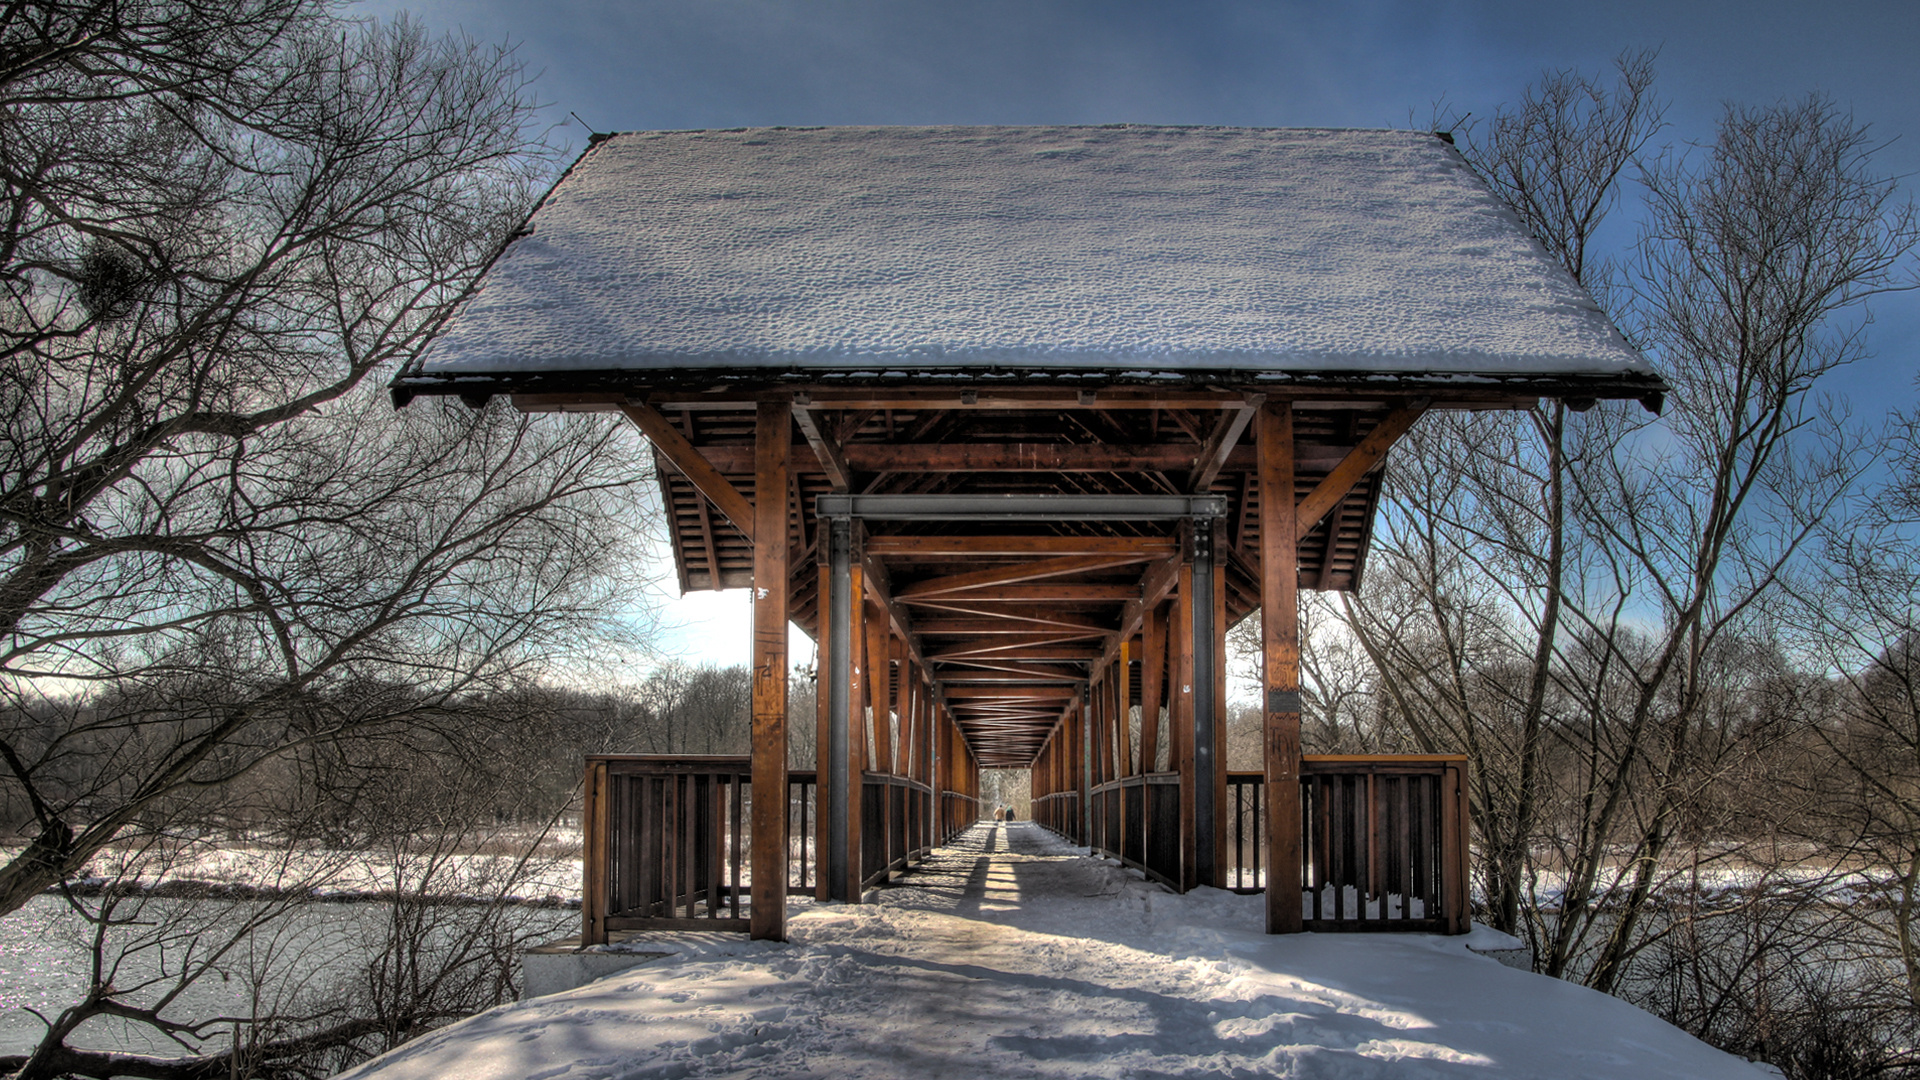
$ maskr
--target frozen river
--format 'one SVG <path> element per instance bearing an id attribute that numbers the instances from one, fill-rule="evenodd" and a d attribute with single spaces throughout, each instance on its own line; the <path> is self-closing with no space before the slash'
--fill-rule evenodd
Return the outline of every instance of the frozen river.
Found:
<path id="1" fill-rule="evenodd" d="M 167 1020 L 199 1022 L 212 1017 L 247 1017 L 272 1012 L 302 1012 L 370 996 L 367 966 L 393 935 L 393 906 L 383 902 L 304 902 L 282 909 L 251 901 L 149 899 L 117 905 L 116 916 L 128 922 L 105 931 L 102 976 L 135 1003 L 149 1006 L 177 988 L 181 970 L 205 967 L 205 972 L 161 1010 Z M 31 1051 L 45 1029 L 30 1009 L 51 1018 L 83 997 L 94 975 L 92 955 L 97 928 L 56 896 L 42 896 L 0 921 L 0 1055 Z M 85 1048 L 156 1054 L 188 1053 L 193 1048 L 167 1039 L 147 1026 L 99 1016 L 82 1025 L 71 1042 Z M 516 908 L 510 914 L 514 927 L 546 939 L 577 931 L 579 913 L 561 909 Z M 476 906 L 436 908 L 429 936 L 451 936 L 462 915 L 486 910 Z M 234 1037 L 230 1022 L 206 1036 L 221 1043 Z M 270 912 L 274 916 L 261 925 L 250 926 Z"/>

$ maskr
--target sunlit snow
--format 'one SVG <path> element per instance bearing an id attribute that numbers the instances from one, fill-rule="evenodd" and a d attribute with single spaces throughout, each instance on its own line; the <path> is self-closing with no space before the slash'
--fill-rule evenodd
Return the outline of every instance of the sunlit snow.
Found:
<path id="1" fill-rule="evenodd" d="M 1622 1001 L 1564 982 L 1513 970 L 1468 950 L 1513 942 L 1488 930 L 1462 939 L 1425 935 L 1264 935 L 1261 898 L 1204 889 L 1180 897 L 1024 823 L 979 826 L 893 886 L 870 892 L 864 905 L 792 905 L 789 944 L 754 943 L 729 935 L 652 934 L 628 947 L 669 955 L 573 991 L 497 1009 L 415 1042 L 346 1075 L 384 1080 L 749 1076 L 864 1078 L 928 1077 L 1426 1077 L 1757 1078 L 1773 1074 L 1710 1047 Z"/>
<path id="2" fill-rule="evenodd" d="M 1256 374 L 1651 376 L 1651 371 L 1568 274 L 1537 245 L 1449 145 L 1430 134 L 1404 131 L 1122 127 L 872 127 L 628 133 L 599 142 L 570 170 L 426 358 L 428 375 L 717 366 L 884 372 L 944 367 L 1175 372 L 1217 370 Z"/>

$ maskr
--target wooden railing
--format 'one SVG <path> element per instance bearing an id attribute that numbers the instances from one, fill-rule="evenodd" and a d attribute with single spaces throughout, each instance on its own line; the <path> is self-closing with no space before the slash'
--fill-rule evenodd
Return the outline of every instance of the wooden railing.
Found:
<path id="1" fill-rule="evenodd" d="M 583 942 L 604 944 L 610 931 L 634 929 L 749 930 L 746 864 L 752 792 L 748 757 L 604 755 L 587 758 L 584 827 Z M 1462 934 L 1469 927 L 1465 756 L 1405 756 L 1308 756 L 1303 759 L 1300 793 L 1303 828 L 1300 880 L 1305 925 L 1314 930 L 1432 930 Z M 866 773 L 861 789 L 861 882 L 875 885 L 972 824 L 979 816 L 979 800 L 948 791 L 937 801 L 928 785 L 894 775 Z M 1093 847 L 1176 889 L 1181 878 L 1178 773 L 1154 773 L 1113 781 L 1093 788 L 1087 810 Z M 1228 775 L 1223 885 L 1241 892 L 1258 892 L 1266 886 L 1263 776 L 1236 771 Z M 789 894 L 813 895 L 818 875 L 817 788 L 813 771 L 792 770 L 788 782 Z M 1064 791 L 1034 801 L 1034 820 L 1077 842 L 1082 820 L 1076 794 Z"/>
<path id="2" fill-rule="evenodd" d="M 749 930 L 750 878 L 747 865 L 752 799 L 749 758 L 744 756 L 598 755 L 586 758 L 583 846 L 583 944 L 604 944 L 610 931 L 652 929 Z M 862 783 L 861 881 L 872 886 L 921 858 L 936 843 L 934 795 L 928 785 L 892 774 L 866 773 Z M 813 770 L 788 770 L 788 895 L 814 896 L 819 875 L 817 773 Z M 948 792 L 950 817 L 971 824 L 976 801 Z"/>
<path id="3" fill-rule="evenodd" d="M 1094 787 L 1090 795 L 1092 849 L 1114 858 L 1175 889 L 1180 889 L 1180 778 L 1177 772 L 1142 774 L 1111 781 Z"/>
<path id="4" fill-rule="evenodd" d="M 604 944 L 610 931 L 648 929 L 748 930 L 749 876 L 747 869 L 752 797 L 748 756 L 597 755 L 586 758 L 582 901 L 583 944 Z M 788 784 L 789 815 L 788 894 L 812 895 L 818 868 L 812 839 L 817 789 L 813 770 L 790 770 Z"/>
<path id="5" fill-rule="evenodd" d="M 1062 791 L 1039 797 L 1031 802 L 1033 821 L 1076 844 L 1084 844 L 1078 794 L 1074 791 Z"/>
<path id="6" fill-rule="evenodd" d="M 928 785 L 897 775 L 868 772 L 863 774 L 861 820 L 861 880 L 864 888 L 885 881 L 893 872 L 904 870 L 934 845 L 929 829 L 932 811 L 932 790 Z"/>
<path id="7" fill-rule="evenodd" d="M 750 765 L 748 757 L 608 755 L 587 758 L 583 845 L 583 943 L 605 943 L 609 931 L 628 929 L 699 929 L 748 930 L 742 872 Z"/>
<path id="8" fill-rule="evenodd" d="M 815 893 L 818 863 L 816 846 L 817 796 L 817 771 L 790 769 L 788 773 L 789 797 L 789 822 L 788 894 L 811 896 Z"/>
<path id="9" fill-rule="evenodd" d="M 983 808 L 983 800 L 953 791 L 943 791 L 940 800 L 940 830 L 939 843 L 944 843 L 970 828 L 980 820 Z"/>
<path id="10" fill-rule="evenodd" d="M 1301 881 L 1304 922 L 1308 929 L 1324 931 L 1414 930 L 1464 934 L 1469 928 L 1468 843 L 1464 755 L 1305 755 L 1301 779 L 1302 860 Z M 1253 772 L 1232 772 L 1228 779 L 1226 886 L 1242 892 L 1260 892 L 1266 885 L 1263 776 Z"/>
<path id="11" fill-rule="evenodd" d="M 1434 931 L 1463 934 L 1469 927 L 1467 822 L 1464 755 L 1304 756 L 1301 783 L 1302 856 L 1300 882 L 1306 927 L 1323 931 Z M 1090 795 L 1091 848 L 1177 890 L 1180 879 L 1178 773 L 1158 773 L 1125 778 L 1096 786 Z M 1229 772 L 1223 825 L 1226 854 L 1221 885 L 1239 893 L 1263 892 L 1267 884 L 1264 777 L 1260 772 Z M 1034 820 L 1076 843 L 1081 842 L 1077 801 L 1069 791 L 1037 799 Z"/>

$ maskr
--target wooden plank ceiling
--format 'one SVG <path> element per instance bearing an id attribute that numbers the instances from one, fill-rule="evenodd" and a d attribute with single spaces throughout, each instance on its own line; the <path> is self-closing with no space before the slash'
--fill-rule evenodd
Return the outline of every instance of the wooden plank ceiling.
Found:
<path id="1" fill-rule="evenodd" d="M 977 756 L 989 767 L 1026 767 L 1097 662 L 1114 654 L 1123 632 L 1136 641 L 1142 599 L 1165 595 L 1179 551 L 1179 526 L 1152 522 L 976 523 L 874 521 L 864 536 L 865 565 L 886 595 Z M 788 506 L 793 549 L 789 610 L 794 621 L 817 638 L 819 581 L 825 529 L 814 515 L 814 497 L 837 490 L 866 494 L 1210 494 L 1226 496 L 1229 512 L 1221 528 L 1229 625 L 1259 606 L 1259 509 L 1249 408 L 1223 408 L 946 408 L 885 401 L 859 407 L 797 408 Z M 752 545 L 665 457 L 655 453 L 681 590 L 745 588 L 751 584 Z M 1376 469 L 1367 471 L 1299 542 L 1300 586 L 1307 589 L 1350 590 L 1360 582 L 1379 493 Z M 1304 500 L 1398 403 L 1296 406 L 1296 498 Z M 660 402 L 657 411 L 737 488 L 753 500 L 753 404 Z"/>

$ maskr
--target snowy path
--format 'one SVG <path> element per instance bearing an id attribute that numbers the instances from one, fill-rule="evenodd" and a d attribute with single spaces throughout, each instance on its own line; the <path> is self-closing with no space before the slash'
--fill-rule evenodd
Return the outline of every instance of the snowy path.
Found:
<path id="1" fill-rule="evenodd" d="M 1618 1001 L 1572 985 L 1507 969 L 1467 951 L 1462 940 L 1419 935 L 1263 935 L 1260 900 L 1207 889 L 1177 897 L 1111 864 L 1087 858 L 1031 823 L 979 826 L 892 887 L 873 891 L 862 905 L 794 905 L 790 944 L 753 943 L 723 935 L 661 935 L 636 947 L 675 954 L 574 991 L 498 1009 L 417 1041 L 348 1075 L 361 1079 L 496 1078 L 503 1080 L 612 1080 L 705 1076 L 828 1077 L 1436 1077 L 1755 1078 L 1768 1075 Z"/>

